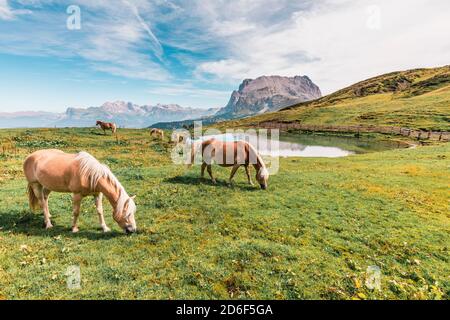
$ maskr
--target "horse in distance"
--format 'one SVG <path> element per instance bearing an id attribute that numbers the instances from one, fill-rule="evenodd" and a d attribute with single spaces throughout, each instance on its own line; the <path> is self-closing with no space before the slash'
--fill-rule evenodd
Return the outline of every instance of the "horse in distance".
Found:
<path id="1" fill-rule="evenodd" d="M 164 138 L 164 131 L 160 129 L 154 128 L 153 127 L 150 131 L 150 135 L 151 137 L 155 137 L 160 139 L 163 140 Z"/>
<path id="2" fill-rule="evenodd" d="M 100 126 L 100 127 L 104 132 L 105 136 L 106 134 L 106 130 L 111 130 L 113 135 L 114 134 L 115 134 L 117 130 L 117 127 L 115 123 L 105 122 L 99 120 L 96 122 L 96 126 Z"/>

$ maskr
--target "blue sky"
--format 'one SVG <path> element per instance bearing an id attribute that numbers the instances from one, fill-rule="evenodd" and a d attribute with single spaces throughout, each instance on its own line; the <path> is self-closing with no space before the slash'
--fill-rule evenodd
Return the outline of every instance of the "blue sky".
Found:
<path id="1" fill-rule="evenodd" d="M 140 104 L 173 103 L 194 107 L 223 107 L 227 102 L 231 93 L 244 78 L 253 78 L 263 75 L 308 75 L 326 94 L 363 79 L 390 71 L 421 67 L 430 67 L 450 64 L 450 18 L 450 0 L 372 0 L 227 0 L 196 1 L 146 0 L 0 0 L 0 112 L 31 110 L 64 111 L 68 107 L 82 107 L 97 106 L 112 100 L 125 100 Z M 80 8 L 81 29 L 71 30 L 67 28 L 67 8 L 73 4 Z"/>

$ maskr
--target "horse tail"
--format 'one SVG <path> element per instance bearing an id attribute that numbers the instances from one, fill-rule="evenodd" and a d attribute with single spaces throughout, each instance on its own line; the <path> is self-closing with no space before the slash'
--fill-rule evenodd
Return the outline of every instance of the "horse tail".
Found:
<path id="1" fill-rule="evenodd" d="M 190 168 L 194 165 L 195 159 L 195 155 L 197 151 L 196 146 L 197 143 L 194 140 L 191 144 L 191 154 L 190 163 L 186 166 L 189 168 Z M 200 143 L 199 143 L 200 145 L 202 144 Z"/>
<path id="2" fill-rule="evenodd" d="M 32 188 L 31 184 L 28 184 L 27 191 L 29 200 L 29 204 L 30 208 L 32 211 L 37 211 L 35 210 L 39 209 L 39 201 Z"/>
<path id="3" fill-rule="evenodd" d="M 189 165 L 188 163 L 187 167 L 190 168 L 193 166 L 195 159 L 195 144 L 196 143 L 192 142 L 191 149 L 191 155 Z"/>

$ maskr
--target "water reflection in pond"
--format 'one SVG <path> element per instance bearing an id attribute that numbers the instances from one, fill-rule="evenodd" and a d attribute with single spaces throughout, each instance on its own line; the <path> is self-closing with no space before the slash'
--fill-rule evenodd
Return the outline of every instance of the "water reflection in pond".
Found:
<path id="1" fill-rule="evenodd" d="M 334 158 L 343 157 L 354 154 L 373 152 L 405 147 L 405 146 L 393 141 L 382 141 L 369 138 L 364 138 L 348 137 L 328 135 L 296 134 L 288 134 L 280 136 L 279 142 L 269 137 L 267 140 L 263 137 L 250 134 L 241 133 L 235 134 L 228 133 L 226 134 L 203 136 L 202 140 L 213 138 L 224 141 L 232 141 L 243 140 L 248 142 L 255 146 L 262 155 L 276 157 L 313 157 Z"/>

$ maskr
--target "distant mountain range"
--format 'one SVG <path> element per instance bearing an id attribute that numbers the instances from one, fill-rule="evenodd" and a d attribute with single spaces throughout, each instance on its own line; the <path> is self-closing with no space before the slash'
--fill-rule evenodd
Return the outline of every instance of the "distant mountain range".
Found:
<path id="1" fill-rule="evenodd" d="M 118 101 L 104 103 L 101 107 L 78 108 L 68 108 L 65 113 L 35 112 L 0 113 L 0 128 L 29 127 L 86 127 L 93 126 L 97 120 L 115 122 L 119 127 L 138 128 L 153 126 L 157 126 L 165 128 L 169 127 L 173 128 L 192 123 L 193 119 L 201 119 L 208 124 L 224 120 L 249 116 L 277 110 L 298 103 L 313 100 L 321 97 L 321 90 L 306 76 L 285 77 L 277 76 L 263 76 L 256 79 L 245 79 L 237 90 L 233 92 L 227 105 L 220 109 L 184 108 L 176 104 L 163 105 L 163 104 L 139 106 L 130 102 Z"/>
<path id="2" fill-rule="evenodd" d="M 147 105 L 141 106 L 129 102 L 120 101 L 106 102 L 101 107 L 78 108 L 68 108 L 65 113 L 35 112 L 0 113 L 0 128 L 28 127 L 87 127 L 95 125 L 96 120 L 100 120 L 114 122 L 121 127 L 138 128 L 147 127 L 157 122 L 168 121 L 178 121 L 214 115 L 218 110 L 213 108 L 208 109 L 192 108 L 184 108 L 175 104 L 166 105 L 158 104 L 154 106 Z"/>

